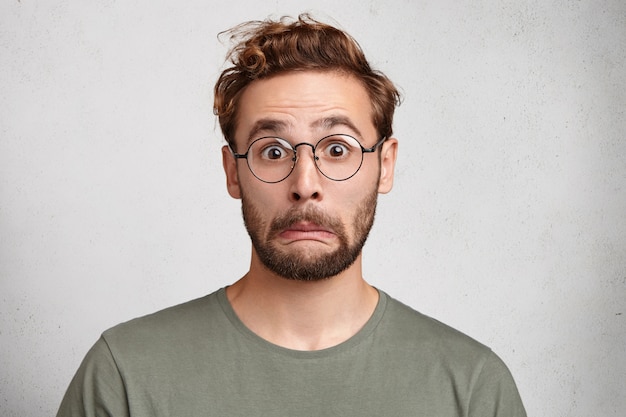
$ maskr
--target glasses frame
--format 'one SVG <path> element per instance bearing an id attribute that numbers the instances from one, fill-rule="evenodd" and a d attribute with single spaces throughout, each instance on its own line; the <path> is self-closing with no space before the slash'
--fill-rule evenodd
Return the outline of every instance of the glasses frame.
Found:
<path id="1" fill-rule="evenodd" d="M 348 180 L 356 175 L 362 166 L 365 154 L 373 153 L 384 143 L 387 137 L 383 137 L 379 140 L 371 148 L 366 148 L 355 138 L 351 135 L 340 133 L 325 136 L 318 140 L 315 145 L 307 142 L 303 142 L 293 145 L 285 139 L 278 136 L 263 136 L 252 141 L 244 154 L 240 154 L 234 151 L 229 144 L 229 148 L 233 156 L 236 160 L 241 159 L 245 159 L 249 170 L 257 179 L 265 183 L 274 184 L 282 181 L 289 177 L 294 170 L 298 159 L 297 148 L 302 145 L 311 146 L 315 166 L 322 175 L 330 180 L 339 182 Z M 361 160 L 355 172 L 346 178 L 342 179 L 335 179 L 330 177 L 321 170 L 317 162 L 320 159 L 315 154 L 318 145 L 324 140 L 333 136 L 346 136 L 352 138 L 359 144 L 361 151 Z M 292 164 L 288 173 L 281 179 L 274 181 L 268 181 L 261 178 L 253 171 L 249 164 L 248 155 L 251 148 L 256 142 L 268 138 L 273 138 L 280 139 L 289 144 L 293 152 Z"/>

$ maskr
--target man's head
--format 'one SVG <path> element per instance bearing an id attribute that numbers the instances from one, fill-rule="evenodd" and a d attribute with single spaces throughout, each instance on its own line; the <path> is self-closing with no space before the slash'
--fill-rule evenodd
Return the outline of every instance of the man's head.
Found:
<path id="1" fill-rule="evenodd" d="M 339 71 L 352 75 L 363 84 L 371 101 L 373 122 L 377 129 L 379 138 L 389 138 L 392 134 L 393 113 L 400 100 L 399 93 L 391 81 L 383 74 L 371 68 L 358 43 L 347 33 L 332 26 L 319 22 L 304 13 L 296 21 L 285 18 L 278 21 L 269 20 L 245 23 L 226 32 L 235 44 L 230 51 L 229 60 L 233 65 L 222 72 L 214 88 L 214 112 L 219 118 L 220 125 L 225 138 L 233 150 L 239 151 L 234 144 L 234 132 L 236 128 L 241 95 L 251 82 L 291 71 Z"/>
<path id="2" fill-rule="evenodd" d="M 233 34 L 241 42 L 231 51 L 231 61 L 236 65 L 224 71 L 216 86 L 215 106 L 223 132 L 230 145 L 223 148 L 223 160 L 230 196 L 241 199 L 245 224 L 253 244 L 253 263 L 256 258 L 265 268 L 282 277 L 300 280 L 317 280 L 335 276 L 353 265 L 358 258 L 373 223 L 378 193 L 388 192 L 392 187 L 397 141 L 390 137 L 393 112 L 398 100 L 398 92 L 386 77 L 371 70 L 356 42 L 345 33 L 304 16 L 295 22 L 263 22 L 239 26 Z"/>

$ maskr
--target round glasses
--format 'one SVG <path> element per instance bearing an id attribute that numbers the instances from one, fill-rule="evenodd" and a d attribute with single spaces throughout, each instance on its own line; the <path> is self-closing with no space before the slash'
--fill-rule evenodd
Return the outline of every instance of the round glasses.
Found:
<path id="1" fill-rule="evenodd" d="M 386 140 L 385 136 L 370 148 L 364 148 L 354 137 L 344 134 L 333 134 L 319 140 L 316 145 L 304 142 L 292 146 L 287 140 L 277 137 L 262 137 L 253 141 L 244 154 L 239 154 L 231 150 L 236 159 L 246 159 L 249 169 L 256 178 L 267 183 L 276 183 L 284 180 L 291 174 L 298 159 L 298 147 L 305 145 L 311 147 L 315 164 L 318 170 L 327 178 L 336 181 L 344 181 L 354 176 L 361 167 L 364 153 L 372 153 Z"/>

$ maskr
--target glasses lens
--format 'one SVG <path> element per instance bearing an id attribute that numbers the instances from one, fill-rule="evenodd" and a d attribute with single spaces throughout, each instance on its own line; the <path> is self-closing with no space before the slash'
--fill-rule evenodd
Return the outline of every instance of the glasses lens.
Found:
<path id="1" fill-rule="evenodd" d="M 359 169 L 362 163 L 363 157 L 362 148 L 359 142 L 353 137 L 346 135 L 334 135 L 323 138 L 319 141 L 315 149 L 316 163 L 320 172 L 329 178 L 338 181 L 345 180 L 353 176 Z"/>
<path id="2" fill-rule="evenodd" d="M 247 160 L 250 169 L 256 177 L 265 182 L 278 182 L 283 180 L 290 174 L 294 164 L 295 158 L 295 152 L 289 143 L 283 139 L 272 137 L 265 137 L 256 140 L 249 146 Z"/>

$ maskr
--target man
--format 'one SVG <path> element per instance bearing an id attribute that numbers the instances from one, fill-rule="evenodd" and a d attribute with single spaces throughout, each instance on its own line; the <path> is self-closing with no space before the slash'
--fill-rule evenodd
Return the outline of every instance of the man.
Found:
<path id="1" fill-rule="evenodd" d="M 378 193 L 388 193 L 392 188 L 398 141 L 392 137 L 392 117 L 400 95 L 386 76 L 372 70 L 355 41 L 340 30 L 303 16 L 295 20 L 255 22 L 236 27 L 230 34 L 237 43 L 229 55 L 233 66 L 224 71 L 215 86 L 215 110 L 227 143 L 222 154 L 229 195 L 242 201 L 243 218 L 253 245 L 249 272 L 234 284 L 205 297 L 117 326 L 105 332 L 87 355 L 72 382 L 61 405 L 58 416 L 478 416 L 526 416 L 514 383 L 506 367 L 488 348 L 450 328 L 407 307 L 366 283 L 362 276 L 362 249 L 373 222 Z"/>

